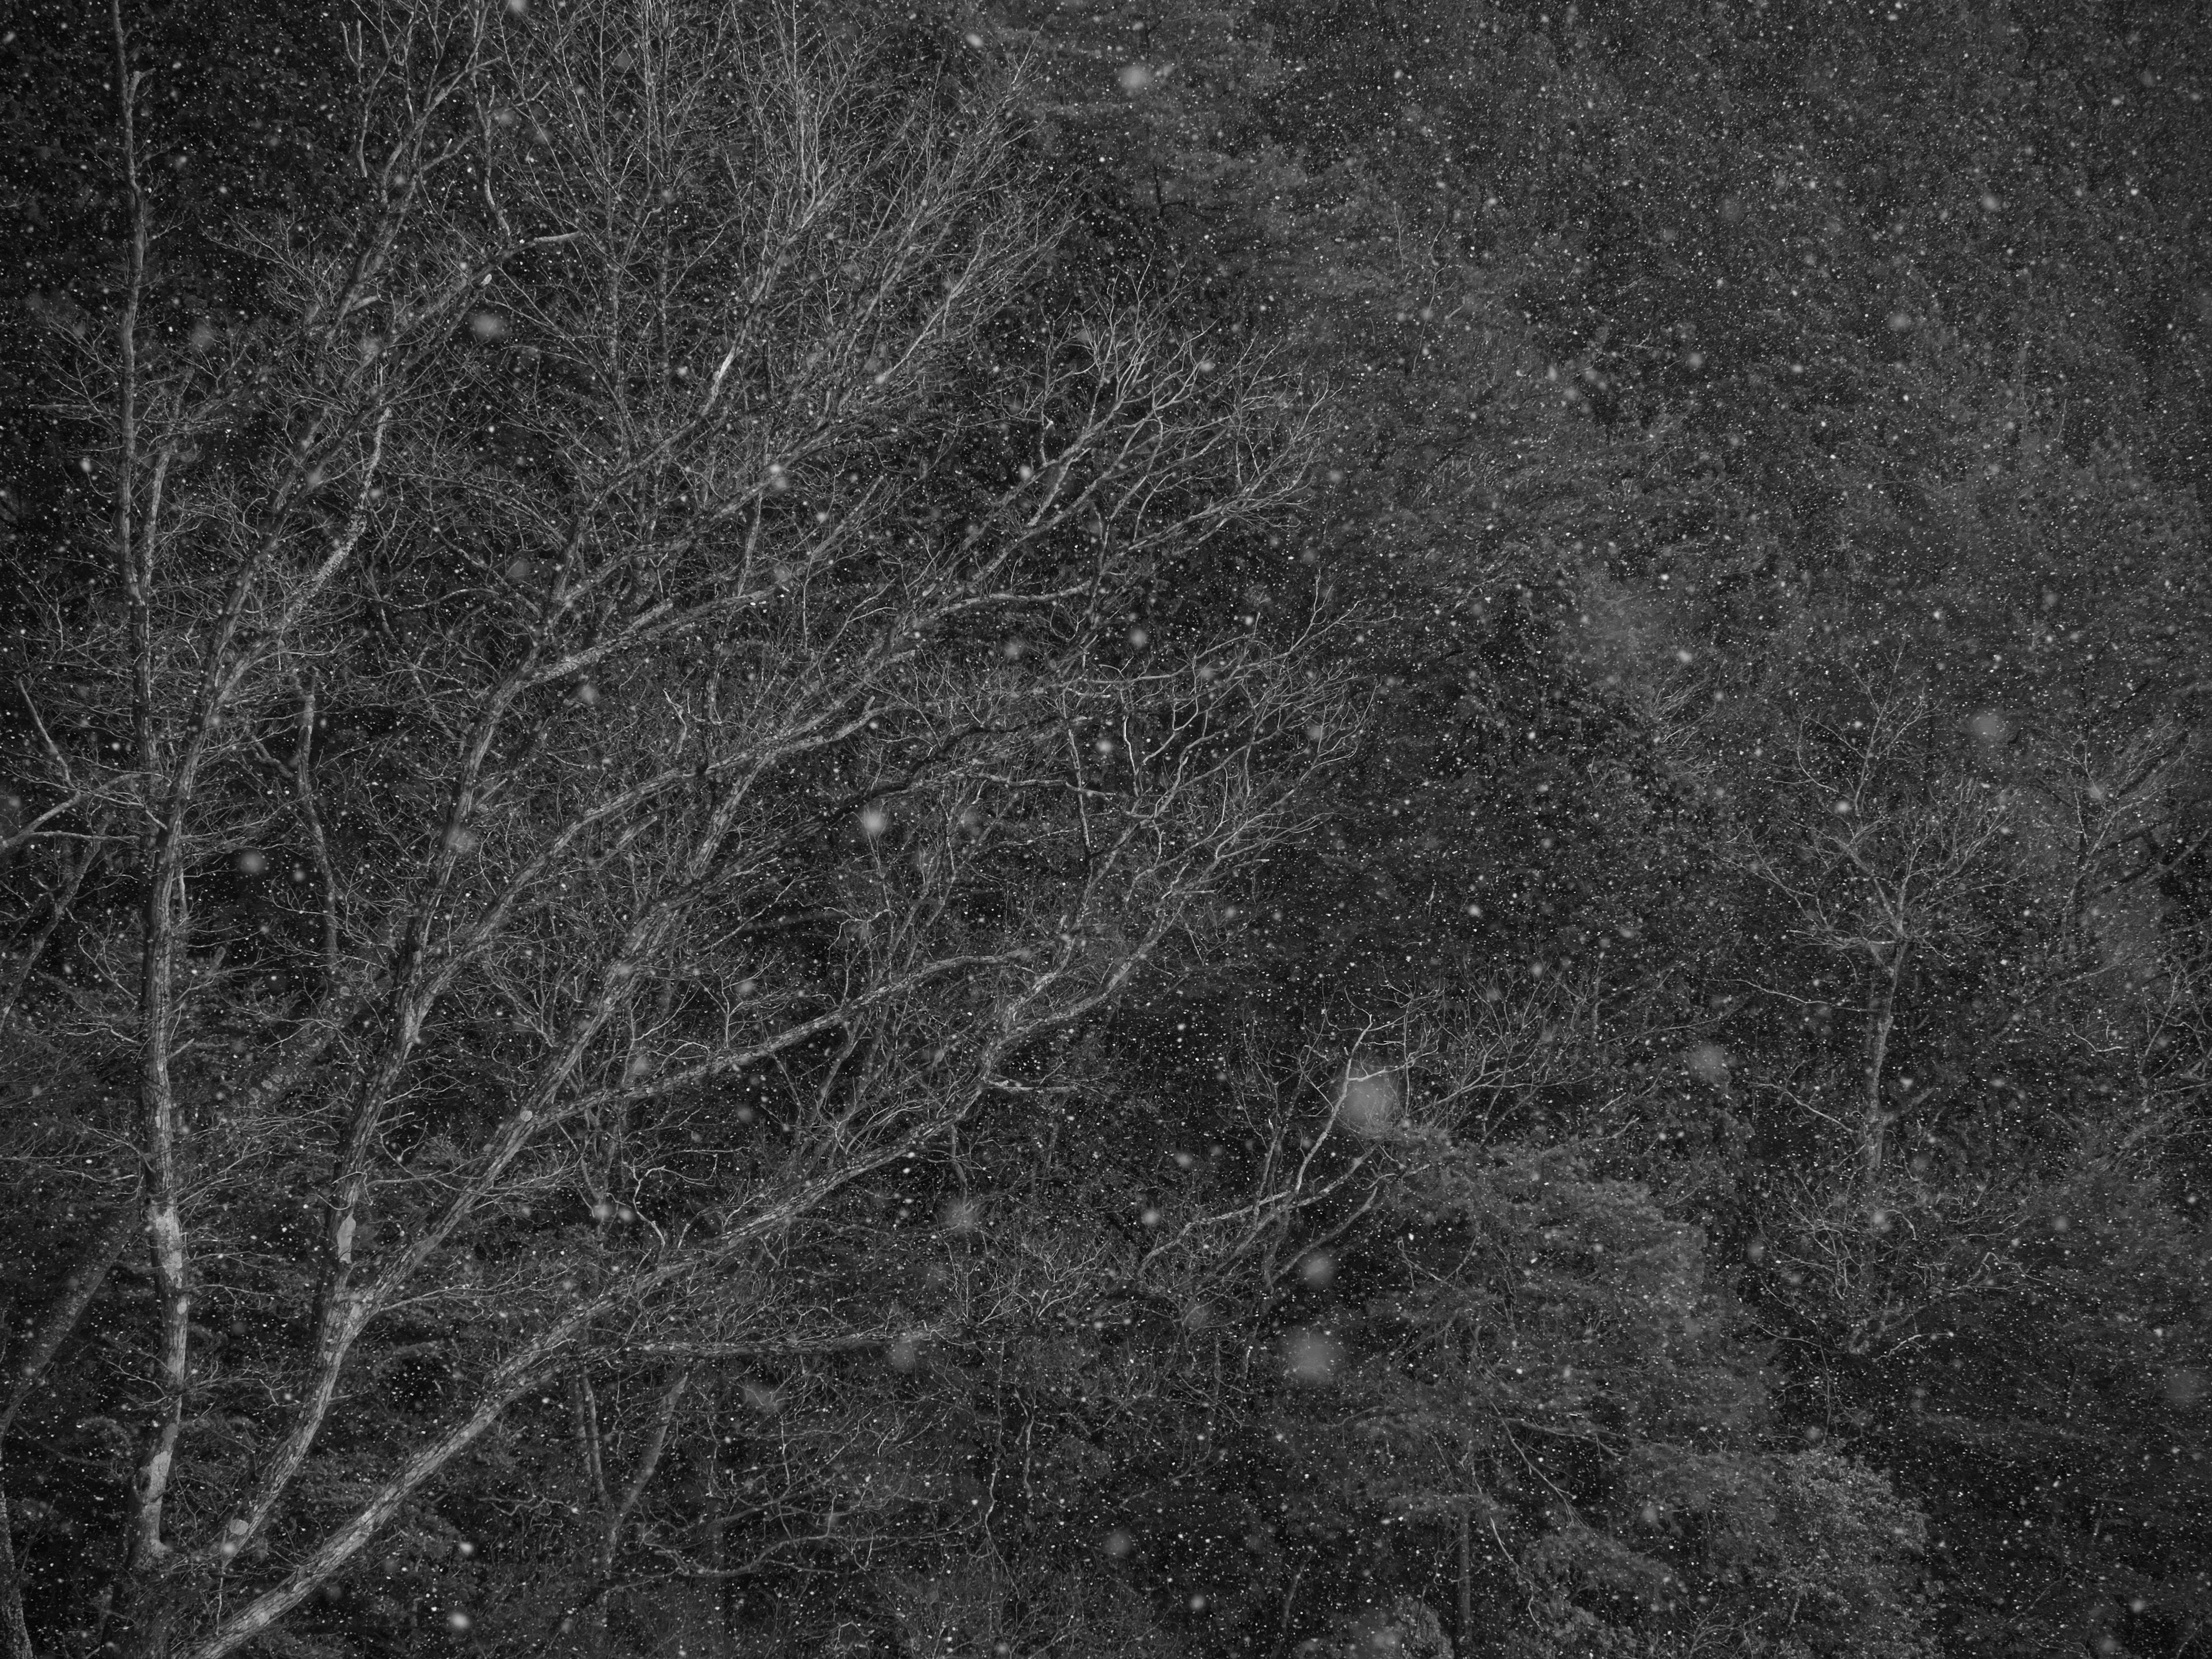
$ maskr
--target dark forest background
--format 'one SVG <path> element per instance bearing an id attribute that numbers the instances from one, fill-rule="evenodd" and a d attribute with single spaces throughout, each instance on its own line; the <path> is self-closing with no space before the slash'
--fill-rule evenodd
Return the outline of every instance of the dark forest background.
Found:
<path id="1" fill-rule="evenodd" d="M 5 653 L 2 1600 L 12 1654 L 1431 1655 L 2183 1657 L 2212 1643 L 2209 1060 L 2212 1059 L 2212 550 L 2199 494 L 2212 446 L 2212 18 L 2186 0 L 1019 0 L 718 9 L 701 0 L 325 9 L 211 0 L 20 0 L 6 8 L 0 459 Z"/>

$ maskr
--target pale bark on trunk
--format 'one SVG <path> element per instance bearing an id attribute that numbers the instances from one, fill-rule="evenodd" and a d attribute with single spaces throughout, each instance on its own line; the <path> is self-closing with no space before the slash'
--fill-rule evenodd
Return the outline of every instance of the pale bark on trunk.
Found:
<path id="1" fill-rule="evenodd" d="M 0 1458 L 0 1629 L 4 1629 L 9 1659 L 35 1659 L 25 1618 L 20 1576 L 14 1547 L 9 1508 L 5 1491 L 5 1458 Z"/>

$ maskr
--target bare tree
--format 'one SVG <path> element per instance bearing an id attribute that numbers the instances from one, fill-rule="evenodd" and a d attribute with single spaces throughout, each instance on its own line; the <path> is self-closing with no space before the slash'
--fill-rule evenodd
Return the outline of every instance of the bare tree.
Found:
<path id="1" fill-rule="evenodd" d="M 2165 788 L 2189 751 L 2179 733 L 2153 731 L 2104 754 L 2075 733 L 1996 752 L 1986 721 L 1947 735 L 1924 693 L 1861 681 L 1862 701 L 1840 718 L 1800 721 L 1782 734 L 1767 778 L 1733 826 L 1732 860 L 1779 903 L 1787 933 L 1742 979 L 1765 1007 L 1788 1010 L 1778 1040 L 1755 1057 L 1753 1086 L 1788 1112 L 1822 1124 L 1849 1149 L 1856 1178 L 1840 1181 L 1820 1158 L 1764 1173 L 1763 1305 L 1781 1311 L 1780 1334 L 1840 1343 L 1853 1356 L 1893 1352 L 1936 1338 L 1972 1300 L 2015 1291 L 2034 1276 L 2020 1247 L 2042 1211 L 2063 1218 L 2067 1182 L 2155 1162 L 2202 1071 L 2202 998 L 2187 963 L 2163 952 L 2145 878 L 2159 867 Z M 1994 1134 L 2017 1135 L 2012 1160 L 1975 1156 Z M 1984 749 L 1973 766 L 1945 746 L 1971 734 Z"/>
<path id="2" fill-rule="evenodd" d="M 1996 854 L 2006 829 L 2001 793 L 1983 778 L 1941 775 L 1931 763 L 1932 714 L 1924 696 L 1893 692 L 1870 696 L 1861 718 L 1801 724 L 1783 743 L 1771 808 L 1764 824 L 1742 823 L 1729 851 L 1738 866 L 1782 900 L 1796 937 L 1831 959 L 1834 994 L 1803 999 L 1852 1008 L 1861 1016 L 1859 1062 L 1846 1090 L 1822 1100 L 1823 1090 L 1795 1091 L 1802 1109 L 1836 1124 L 1852 1143 L 1863 1181 L 1870 1188 L 1882 1177 L 1891 1126 L 1912 1085 L 1893 1077 L 1890 1060 L 1915 973 L 1969 951 L 1987 930 L 1988 898 L 2005 873 Z"/>
<path id="3" fill-rule="evenodd" d="M 1054 231 L 1021 187 L 1006 99 L 962 113 L 943 88 L 891 94 L 784 19 L 684 0 L 511 9 L 455 0 L 368 11 L 349 36 L 362 91 L 350 204 L 327 223 L 252 228 L 266 302 L 252 323 L 157 331 L 159 204 L 137 168 L 141 82 L 114 15 L 129 207 L 128 274 L 112 334 L 79 358 L 76 404 L 109 512 L 89 583 L 47 573 L 37 630 L 15 641 L 15 1051 L 58 1080 L 75 1115 L 25 1155 L 76 1156 L 137 1205 L 154 1286 L 143 1346 L 106 1408 L 133 1437 L 126 1535 L 104 1574 L 97 1638 L 121 1651 L 216 1659 L 267 1632 L 424 1495 L 522 1398 L 611 1343 L 769 1342 L 794 1334 L 757 1261 L 844 1186 L 910 1158 L 1048 1061 L 1054 1042 L 1205 911 L 1216 874 L 1283 832 L 1297 779 L 1335 752 L 1345 711 L 1291 639 L 1146 637 L 1130 626 L 1145 594 L 1218 535 L 1263 523 L 1292 498 L 1302 453 L 1299 405 L 1259 367 L 1176 340 L 1140 305 L 1045 319 L 1031 299 Z M 580 1396 L 580 1443 L 603 1492 L 600 1573 L 609 1576 L 685 1387 L 680 1361 L 622 1474 Z M 428 1345 L 444 1420 L 396 1445 L 374 1406 L 378 1359 Z"/>

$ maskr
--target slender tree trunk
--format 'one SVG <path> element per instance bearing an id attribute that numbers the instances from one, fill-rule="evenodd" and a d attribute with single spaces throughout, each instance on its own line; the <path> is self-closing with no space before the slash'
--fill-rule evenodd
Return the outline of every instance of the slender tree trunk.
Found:
<path id="1" fill-rule="evenodd" d="M 118 1206 L 87 1244 L 78 1261 L 65 1278 L 57 1299 L 44 1315 L 22 1359 L 15 1364 L 3 1406 L 0 1404 L 0 1437 L 4 1437 L 48 1365 L 82 1320 L 112 1267 L 137 1231 L 139 1210 L 135 1198 Z"/>
<path id="2" fill-rule="evenodd" d="M 1463 1659 L 1470 1650 L 1473 1632 L 1472 1600 L 1472 1558 L 1471 1516 L 1462 1509 L 1457 1521 L 1457 1574 L 1454 1649 L 1457 1659 Z"/>
<path id="3" fill-rule="evenodd" d="M 1902 937 L 1894 942 L 1887 963 L 1879 977 L 1869 1028 L 1863 1101 L 1861 1157 L 1863 1176 L 1869 1187 L 1880 1179 L 1885 1160 L 1887 1115 L 1881 1096 L 1887 1057 L 1896 1020 L 1899 994 L 1907 966 L 1911 940 Z"/>
<path id="4" fill-rule="evenodd" d="M 609 1448 L 599 1413 L 597 1398 L 587 1377 L 579 1376 L 573 1390 L 579 1437 L 596 1504 L 600 1529 L 593 1559 L 595 1589 L 584 1612 L 581 1644 L 586 1653 L 600 1656 L 610 1651 L 612 1601 L 623 1534 L 659 1466 L 690 1371 L 678 1370 L 656 1404 L 653 1418 L 627 1482 L 618 1495 L 611 1486 L 606 1462 Z"/>
<path id="5" fill-rule="evenodd" d="M 161 1323 L 158 1372 L 163 1397 L 150 1441 L 140 1461 L 127 1557 L 126 1581 L 155 1568 L 167 1547 L 161 1534 L 164 1505 L 182 1426 L 189 1328 L 186 1249 L 179 1209 L 176 1103 L 169 1071 L 169 1047 L 173 1033 L 175 917 L 180 872 L 176 833 L 182 806 L 177 781 L 159 811 L 149 810 L 140 848 L 144 896 L 138 986 L 140 1152 L 144 1185 L 143 1212 Z M 112 545 L 128 603 L 133 667 L 134 751 L 147 790 L 161 773 L 154 683 L 154 504 L 142 526 L 136 511 L 140 459 L 137 324 L 144 291 L 150 234 L 147 198 L 136 163 L 136 91 L 120 0 L 112 0 L 110 11 L 131 240 L 118 335 L 117 406 L 119 447 Z"/>
<path id="6" fill-rule="evenodd" d="M 4 1487 L 4 1462 L 0 1462 L 0 1627 L 4 1627 L 8 1659 L 35 1659 L 23 1610 L 21 1583 L 14 1547 L 8 1501 Z"/>
<path id="7" fill-rule="evenodd" d="M 620 1551 L 622 1534 L 659 1468 L 682 1395 L 690 1378 L 689 1370 L 679 1370 L 657 1403 L 653 1423 L 623 1492 L 605 1516 L 599 1556 L 599 1568 L 602 1584 L 612 1585 Z M 611 1593 L 601 1598 L 596 1634 L 605 1642 Z"/>
<path id="8" fill-rule="evenodd" d="M 54 1357 L 81 1322 L 112 1266 L 137 1231 L 139 1206 L 135 1199 L 118 1206 L 86 1245 L 82 1255 L 64 1279 L 58 1297 L 42 1317 L 22 1359 L 15 1365 L 3 1404 L 0 1404 L 0 1629 L 4 1629 L 9 1659 L 33 1659 L 33 1654 L 21 1601 L 21 1583 L 13 1541 L 11 1518 L 4 1486 L 4 1442 L 15 1418 Z"/>

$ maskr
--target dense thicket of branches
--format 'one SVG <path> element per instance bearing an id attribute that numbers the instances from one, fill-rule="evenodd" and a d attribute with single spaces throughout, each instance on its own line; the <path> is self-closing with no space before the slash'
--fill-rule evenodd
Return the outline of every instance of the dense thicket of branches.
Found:
<path id="1" fill-rule="evenodd" d="M 5 333 L 6 765 L 0 811 L 0 1618 L 10 1656 L 277 1654 L 1696 1655 L 2187 1655 L 2212 1636 L 2208 1449 L 2206 593 L 2211 34 L 2191 6 L 1332 3 L 775 9 L 696 0 L 389 0 L 328 16 L 214 0 L 27 8 L 12 29 Z"/>

